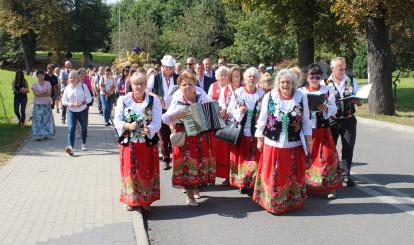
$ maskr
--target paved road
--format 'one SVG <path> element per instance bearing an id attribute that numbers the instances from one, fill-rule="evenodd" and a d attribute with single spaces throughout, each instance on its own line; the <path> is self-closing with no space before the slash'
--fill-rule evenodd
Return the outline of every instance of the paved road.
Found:
<path id="1" fill-rule="evenodd" d="M 69 157 L 65 152 L 67 127 L 60 124 L 60 114 L 55 114 L 55 121 L 57 125 L 57 133 L 54 139 L 38 142 L 31 139 L 17 155 L 5 167 L 0 170 L 0 244 L 112 244 L 136 244 L 133 226 L 135 219 L 136 212 L 125 212 L 118 200 L 120 184 L 118 154 L 113 128 L 104 127 L 102 116 L 97 115 L 95 107 L 89 118 L 90 122 L 87 143 L 90 150 L 86 152 L 79 152 L 80 144 L 80 139 L 76 138 L 76 157 Z"/>
<path id="2" fill-rule="evenodd" d="M 185 206 L 185 195 L 171 187 L 171 171 L 162 171 L 161 201 L 157 202 L 147 218 L 148 233 L 152 244 L 239 244 L 403 244 L 414 244 L 414 135 L 380 128 L 367 125 L 359 124 L 353 169 L 354 177 L 358 184 L 357 188 L 345 188 L 337 192 L 338 199 L 330 201 L 322 197 L 308 197 L 304 209 L 279 216 L 271 215 L 233 188 L 217 186 L 206 189 L 202 194 L 201 205 L 195 208 Z"/>

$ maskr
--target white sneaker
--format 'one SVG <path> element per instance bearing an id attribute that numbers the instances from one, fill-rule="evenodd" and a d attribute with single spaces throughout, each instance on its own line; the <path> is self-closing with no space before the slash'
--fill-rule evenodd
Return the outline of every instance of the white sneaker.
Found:
<path id="1" fill-rule="evenodd" d="M 87 151 L 88 149 L 86 146 L 86 144 L 82 144 L 81 147 L 82 152 L 83 151 Z"/>
<path id="2" fill-rule="evenodd" d="M 73 148 L 71 146 L 67 146 L 65 149 L 65 152 L 69 154 L 71 157 L 74 153 L 73 152 Z"/>

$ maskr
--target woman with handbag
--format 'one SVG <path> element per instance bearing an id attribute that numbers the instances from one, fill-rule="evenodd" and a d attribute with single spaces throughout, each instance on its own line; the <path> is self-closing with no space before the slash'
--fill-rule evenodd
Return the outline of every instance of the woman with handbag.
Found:
<path id="1" fill-rule="evenodd" d="M 186 70 L 178 78 L 177 83 L 182 94 L 179 98 L 173 99 L 170 106 L 162 118 L 165 124 L 169 124 L 172 129 L 171 139 L 173 146 L 173 168 L 172 185 L 179 188 L 184 187 L 187 195 L 187 204 L 190 206 L 198 206 L 195 196 L 200 185 L 214 185 L 215 181 L 215 160 L 211 151 L 209 133 L 201 133 L 195 136 L 184 136 L 184 126 L 182 121 L 187 115 L 185 109 L 195 103 L 201 103 L 211 101 L 204 93 L 197 93 L 195 88 L 196 80 L 194 73 Z"/>
<path id="2" fill-rule="evenodd" d="M 102 104 L 104 115 L 105 126 L 110 126 L 109 120 L 111 115 L 115 98 L 115 89 L 116 85 L 114 79 L 112 75 L 112 71 L 110 67 L 106 67 L 108 68 L 105 68 L 105 75 L 101 77 L 99 84 L 100 92 L 100 100 Z"/>
<path id="3" fill-rule="evenodd" d="M 241 71 L 239 66 L 234 66 L 230 69 L 229 76 L 229 81 L 227 86 L 223 89 L 221 89 L 218 101 L 220 107 L 223 112 L 223 117 L 227 120 L 227 110 L 229 106 L 232 96 L 235 90 L 242 86 L 243 86 L 242 80 Z M 222 183 L 224 185 L 230 185 L 229 177 L 230 179 L 230 166 L 229 161 L 224 161 L 220 164 L 217 164 L 216 176 L 224 179 Z"/>
<path id="4" fill-rule="evenodd" d="M 145 73 L 136 72 L 131 76 L 130 81 L 132 91 L 123 96 L 118 99 L 115 111 L 114 123 L 121 140 L 119 145 L 120 161 L 120 167 L 122 186 L 120 197 L 120 202 L 123 203 L 126 210 L 130 211 L 139 206 L 147 210 L 153 202 L 160 199 L 160 187 L 159 164 L 157 141 L 159 139 L 157 133 L 161 127 L 162 106 L 158 97 L 146 92 L 147 80 Z"/>
<path id="5" fill-rule="evenodd" d="M 323 72 L 318 64 L 314 63 L 307 66 L 307 81 L 301 91 L 308 96 L 309 101 L 313 98 L 317 99 L 317 102 L 324 102 L 314 107 L 309 103 L 309 107 L 312 123 L 312 147 L 310 157 L 310 165 L 306 172 L 306 176 L 307 192 L 327 193 L 327 198 L 332 199 L 336 198 L 336 190 L 342 187 L 342 170 L 340 165 L 335 143 L 332 137 L 330 129 L 329 118 L 337 113 L 337 108 L 335 102 L 335 96 L 330 88 L 320 84 Z"/>
<path id="6" fill-rule="evenodd" d="M 242 124 L 243 128 L 243 135 L 240 142 L 236 145 L 232 146 L 230 152 L 230 185 L 239 188 L 242 194 L 253 190 L 257 168 L 260 157 L 260 153 L 257 149 L 257 140 L 254 136 L 256 123 L 260 110 L 261 99 L 264 94 L 264 91 L 256 86 L 260 75 L 258 70 L 254 66 L 245 71 L 244 76 L 245 86 L 240 88 L 236 89 L 232 98 L 227 112 L 230 119 L 234 120 Z"/>
<path id="7" fill-rule="evenodd" d="M 258 139 L 257 147 L 262 153 L 259 163 L 254 190 L 253 200 L 269 212 L 275 214 L 281 214 L 291 210 L 302 208 L 306 196 L 305 173 L 306 166 L 305 161 L 305 154 L 308 154 L 311 146 L 312 123 L 309 118 L 309 111 L 307 97 L 300 91 L 296 89 L 297 78 L 291 70 L 283 69 L 277 75 L 275 81 L 275 88 L 264 96 L 255 134 Z"/>
<path id="8" fill-rule="evenodd" d="M 225 141 L 222 140 L 215 137 L 213 133 L 210 133 L 211 143 L 210 148 L 212 149 L 213 153 L 216 158 L 216 176 L 224 179 L 222 183 L 224 185 L 229 185 L 229 163 L 230 149 L 231 145 Z M 231 87 L 228 86 L 229 74 L 229 69 L 224 66 L 220 66 L 215 72 L 215 74 L 217 81 L 211 84 L 208 92 L 208 96 L 213 100 L 219 101 L 219 104 L 221 108 L 221 114 L 225 117 L 226 108 L 224 103 L 220 105 L 219 97 L 223 93 L 222 97 L 232 96 Z"/>
<path id="9" fill-rule="evenodd" d="M 68 79 L 68 84 L 63 93 L 62 98 L 62 105 L 67 107 L 68 138 L 68 145 L 65 150 L 71 157 L 74 153 L 73 152 L 76 128 L 77 122 L 79 122 L 81 131 L 81 135 L 82 141 L 81 148 L 82 152 L 87 150 L 86 145 L 87 133 L 88 103 L 92 102 L 92 97 L 87 86 L 83 82 L 78 72 L 74 70 L 69 72 Z"/>

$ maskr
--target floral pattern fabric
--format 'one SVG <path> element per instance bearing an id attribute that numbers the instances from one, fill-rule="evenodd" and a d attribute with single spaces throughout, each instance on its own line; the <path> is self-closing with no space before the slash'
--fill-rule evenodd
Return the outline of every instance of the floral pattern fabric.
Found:
<path id="1" fill-rule="evenodd" d="M 130 206 L 150 206 L 155 201 L 160 199 L 160 183 L 159 168 L 158 147 L 148 147 L 143 143 L 131 143 L 126 146 L 119 145 L 120 156 L 121 186 L 120 202 L 121 202 Z"/>
<path id="2" fill-rule="evenodd" d="M 49 104 L 35 104 L 33 105 L 32 126 L 32 136 L 41 137 L 47 137 L 55 135 L 55 125 L 51 107 Z"/>

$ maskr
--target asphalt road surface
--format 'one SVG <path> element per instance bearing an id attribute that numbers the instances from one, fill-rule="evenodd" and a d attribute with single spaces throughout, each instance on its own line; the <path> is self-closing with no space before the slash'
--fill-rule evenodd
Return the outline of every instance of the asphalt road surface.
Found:
<path id="1" fill-rule="evenodd" d="M 329 200 L 322 196 L 312 196 L 307 199 L 303 209 L 278 216 L 269 214 L 247 196 L 241 194 L 234 188 L 220 186 L 221 180 L 217 180 L 217 185 L 203 190 L 199 207 L 188 207 L 185 203 L 185 194 L 171 187 L 171 171 L 161 171 L 161 200 L 155 203 L 150 214 L 146 215 L 146 223 L 151 244 L 229 244 L 394 244 L 414 244 L 414 135 L 364 124 L 359 124 L 352 173 L 357 184 L 354 188 L 345 187 L 337 192 L 337 199 Z"/>

